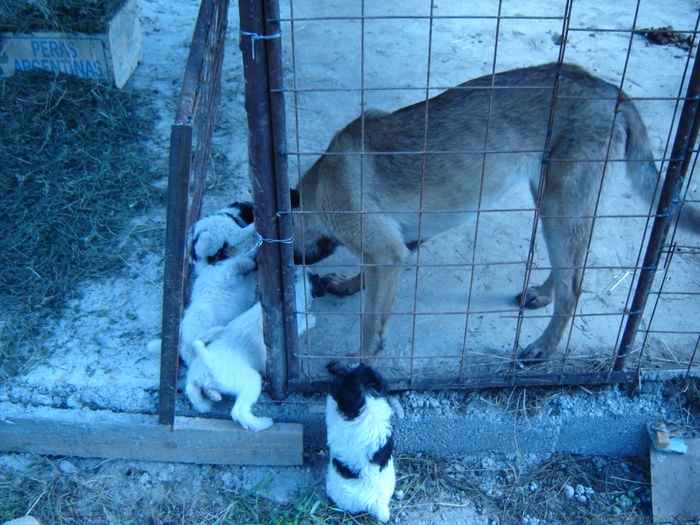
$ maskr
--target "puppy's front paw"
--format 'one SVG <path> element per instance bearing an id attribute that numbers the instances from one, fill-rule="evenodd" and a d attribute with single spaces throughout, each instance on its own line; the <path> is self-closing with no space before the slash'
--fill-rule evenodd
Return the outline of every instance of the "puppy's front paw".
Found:
<path id="1" fill-rule="evenodd" d="M 201 413 L 205 413 L 211 411 L 212 407 L 212 402 L 208 400 L 203 398 L 197 399 L 190 398 L 191 403 L 195 410 Z"/>

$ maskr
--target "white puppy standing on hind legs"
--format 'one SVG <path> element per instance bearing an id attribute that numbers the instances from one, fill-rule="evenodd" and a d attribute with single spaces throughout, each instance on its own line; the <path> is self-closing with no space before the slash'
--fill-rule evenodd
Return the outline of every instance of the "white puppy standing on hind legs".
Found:
<path id="1" fill-rule="evenodd" d="M 265 370 L 266 358 L 266 348 L 263 337 L 262 314 L 262 306 L 259 302 L 231 321 L 213 341 L 207 345 L 202 341 L 196 341 L 192 344 L 196 356 L 188 368 L 185 391 L 190 401 L 196 410 L 203 412 L 211 410 L 211 401 L 203 395 L 203 390 L 210 398 L 212 393 L 225 393 L 236 397 L 231 413 L 232 419 L 248 430 L 258 431 L 266 429 L 274 423 L 271 418 L 255 416 L 252 412 L 252 405 L 257 401 L 262 389 L 262 374 Z M 301 277 L 302 271 L 297 269 L 295 291 L 297 312 L 304 312 L 310 301 L 314 285 L 310 276 L 305 279 Z M 316 323 L 313 315 L 297 316 L 297 325 L 299 335 Z M 219 396 L 213 400 L 221 400 Z"/>
<path id="2" fill-rule="evenodd" d="M 386 387 L 384 379 L 375 370 L 364 364 L 348 367 L 333 361 L 326 366 L 334 377 L 327 400 L 326 410 L 327 439 L 329 450 L 329 462 L 327 470 L 326 491 L 329 498 L 339 507 L 351 513 L 367 512 L 383 523 L 390 519 L 389 503 L 395 488 L 395 470 L 392 456 L 393 442 L 391 419 L 393 412 L 386 397 Z"/>

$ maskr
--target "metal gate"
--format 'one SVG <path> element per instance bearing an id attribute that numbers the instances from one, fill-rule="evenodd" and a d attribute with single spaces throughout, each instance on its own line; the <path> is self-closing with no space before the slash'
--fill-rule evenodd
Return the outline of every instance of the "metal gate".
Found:
<path id="1" fill-rule="evenodd" d="M 493 282 L 502 272 L 487 273 L 494 267 L 509 268 L 512 295 L 536 283 L 549 264 L 537 256 L 539 204 L 474 210 L 476 224 L 467 235 L 471 252 L 457 262 L 434 260 L 435 255 L 455 248 L 440 240 L 424 248 L 402 268 L 402 289 L 388 324 L 389 342 L 377 356 L 360 354 L 360 319 L 369 314 L 357 298 L 321 297 L 299 314 L 314 313 L 317 326 L 298 339 L 290 321 L 283 335 L 276 332 L 282 323 L 267 327 L 271 340 L 286 346 L 286 368 L 280 353 L 271 353 L 274 364 L 268 376 L 278 397 L 284 390 L 315 390 L 325 380 L 324 364 L 331 359 L 369 362 L 384 372 L 394 388 L 439 388 L 625 382 L 635 381 L 641 368 L 671 368 L 686 374 L 698 366 L 699 316 L 680 327 L 664 326 L 658 312 L 680 298 L 684 307 L 670 318 L 692 317 L 700 289 L 692 273 L 685 282 L 667 279 L 677 265 L 681 276 L 698 262 L 697 238 L 679 238 L 672 218 L 680 206 L 693 205 L 686 173 L 693 159 L 697 125 L 698 68 L 690 45 L 678 52 L 676 93 L 665 96 L 629 96 L 638 105 L 659 101 L 670 104 L 672 117 L 663 154 L 654 159 L 666 178 L 656 210 L 603 209 L 601 183 L 589 252 L 583 264 L 584 287 L 573 318 L 557 353 L 545 363 L 523 367 L 516 358 L 518 348 L 527 345 L 552 312 L 529 312 L 514 301 L 504 301 L 497 285 L 490 288 L 502 304 L 486 300 L 478 288 L 482 274 Z M 392 110 L 399 106 L 390 96 L 399 91 L 413 92 L 412 100 L 426 100 L 450 86 L 439 81 L 440 39 L 450 23 L 491 24 L 493 44 L 481 46 L 492 57 L 483 74 L 502 71 L 499 51 L 508 29 L 543 23 L 553 29 L 552 61 L 559 67 L 570 58 L 568 42 L 576 42 L 580 35 L 601 38 L 612 34 L 625 41 L 616 69 L 617 85 L 626 91 L 636 66 L 636 52 L 654 35 L 638 21 L 646 6 L 640 1 L 630 9 L 630 20 L 601 27 L 582 23 L 580 9 L 586 7 L 575 0 L 545 3 L 548 14 L 514 12 L 503 2 L 494 0 L 491 12 L 485 6 L 439 9 L 435 2 L 412 2 L 403 7 L 362 2 L 325 5 L 291 0 L 281 8 L 278 2 L 241 2 L 241 44 L 247 66 L 249 114 L 251 125 L 268 118 L 267 133 L 274 169 L 261 168 L 275 176 L 256 196 L 256 208 L 268 218 L 274 217 L 278 229 L 265 229 L 266 250 L 280 256 L 279 271 L 282 281 L 274 286 L 285 291 L 269 311 L 282 304 L 288 322 L 293 308 L 289 293 L 292 273 L 289 217 L 298 221 L 312 212 L 289 212 L 285 160 L 290 163 L 289 177 L 299 179 L 315 159 L 322 155 L 331 135 L 384 97 Z M 384 85 L 381 79 L 391 72 L 371 62 L 376 51 L 388 57 L 384 64 L 413 44 L 407 36 L 421 34 L 403 29 L 412 24 L 424 28 L 427 54 L 422 65 L 423 85 Z M 518 256 L 501 259 L 484 257 L 478 250 L 500 232 L 492 217 L 513 213 L 526 223 L 528 238 Z M 619 264 L 596 254 L 600 236 L 615 222 L 634 222 L 634 257 Z M 369 266 L 345 253 L 304 268 L 317 273 L 355 273 Z M 459 301 L 440 300 L 445 290 L 429 274 L 446 270 L 461 271 L 464 292 Z M 666 30 L 671 39 L 688 43 L 697 33 L 698 19 L 687 26 Z M 586 274 L 604 273 L 610 284 L 601 290 L 587 290 Z M 251 105 L 264 89 L 269 105 L 262 118 Z M 605 319 L 604 342 L 580 343 L 599 336 L 596 321 Z M 311 127 L 309 112 L 320 114 L 321 131 Z M 587 303 L 605 293 L 605 307 L 593 308 Z M 556 113 L 557 86 L 555 81 L 549 127 Z M 475 335 L 485 318 L 491 320 L 485 336 Z M 658 359 L 654 345 L 668 346 L 669 354 Z M 267 76 L 267 84 L 254 78 L 259 67 Z M 315 61 L 323 64 L 316 76 L 308 73 Z M 348 120 L 333 119 L 334 113 L 354 113 Z M 251 141 L 263 141 L 257 134 L 261 129 L 251 131 Z M 354 76 L 343 73 L 346 68 L 358 68 Z M 501 341 L 489 345 L 489 333 Z M 662 340 L 673 334 L 672 347 Z M 522 65 L 535 65 L 525 55 Z M 432 293 L 432 305 L 422 299 Z M 455 280 L 444 279 L 447 290 Z M 414 4 L 422 8 L 421 12 L 410 11 Z M 253 159 L 254 170 L 263 164 Z M 600 285 L 601 276 L 589 281 Z M 348 76 L 357 82 L 343 84 Z M 333 34 L 343 44 L 334 45 Z M 691 261 L 679 261 L 678 253 Z M 343 65 L 334 67 L 333 57 Z"/>
<path id="2" fill-rule="evenodd" d="M 674 217 L 680 206 L 698 206 L 688 168 L 695 165 L 700 67 L 692 55 L 699 18 L 679 29 L 663 28 L 664 39 L 684 45 L 673 50 L 673 61 L 661 68 L 675 72 L 662 94 L 636 89 L 639 79 L 656 77 L 656 71 L 642 70 L 637 55 L 655 33 L 640 21 L 651 2 L 637 1 L 626 19 L 600 26 L 587 22 L 584 0 L 550 0 L 536 13 L 520 12 L 501 0 L 463 5 L 418 1 L 394 3 L 241 0 L 239 33 L 245 73 L 251 179 L 257 230 L 262 241 L 259 252 L 260 280 L 268 358 L 267 376 L 272 396 L 280 400 L 289 391 L 314 391 L 326 381 L 325 364 L 332 359 L 373 364 L 385 374 L 392 388 L 467 388 L 524 385 L 594 384 L 635 381 L 642 369 L 663 369 L 686 375 L 699 368 L 700 320 L 700 251 L 696 238 L 677 231 Z M 358 297 L 320 297 L 296 313 L 294 303 L 293 224 L 314 213 L 291 210 L 290 192 L 308 167 L 322 154 L 334 133 L 370 108 L 393 110 L 431 97 L 468 78 L 543 62 L 542 55 L 559 68 L 566 62 L 587 60 L 579 51 L 585 38 L 592 49 L 611 54 L 614 71 L 592 71 L 625 91 L 639 108 L 644 121 L 651 114 L 663 126 L 654 125 L 654 137 L 666 136 L 654 146 L 656 165 L 666 177 L 656 210 L 632 204 L 624 190 L 613 191 L 613 209 L 606 208 L 604 186 L 599 186 L 593 232 L 583 266 L 583 290 L 559 350 L 544 363 L 524 367 L 517 359 L 517 350 L 531 341 L 551 316 L 550 310 L 529 311 L 505 295 L 524 291 L 550 269 L 544 248 L 538 251 L 540 203 L 519 202 L 522 187 L 494 207 L 457 211 L 474 215 L 474 221 L 456 233 L 428 240 L 400 269 L 400 290 L 389 320 L 386 346 L 378 355 L 362 355 L 359 344 L 361 319 L 369 314 Z M 178 334 L 172 320 L 179 318 L 183 302 L 183 256 L 185 223 L 173 217 L 185 217 L 187 186 L 183 194 L 171 194 L 169 246 L 179 246 L 166 279 L 164 306 L 164 349 L 161 396 L 161 422 L 173 413 Z M 218 86 L 202 102 L 196 95 L 206 83 L 187 85 L 187 74 L 178 119 L 173 129 L 174 152 L 185 151 L 170 166 L 187 166 L 176 178 L 189 173 L 190 125 L 197 120 L 194 107 L 215 104 Z M 329 258 L 303 268 L 319 274 L 360 272 L 371 265 L 341 250 Z M 202 1 L 207 25 L 225 23 L 225 2 Z M 295 318 L 313 315 L 317 325 L 299 337 Z M 522 43 L 546 35 L 553 43 L 523 53 Z M 209 62 L 198 57 L 199 41 L 196 35 L 187 69 Z M 548 126 L 550 131 L 557 108 L 557 84 L 555 80 Z M 606 185 L 616 162 L 609 158 L 592 160 L 604 163 Z M 421 60 L 413 52 L 419 39 L 425 49 Z M 190 220 L 200 212 L 197 204 L 190 206 Z M 547 159 L 545 143 L 541 172 L 545 173 Z M 212 65 L 212 87 L 220 82 Z M 402 75 L 414 82 L 390 81 Z M 361 150 L 361 158 L 377 153 Z M 426 149 L 412 154 L 436 154 Z"/>

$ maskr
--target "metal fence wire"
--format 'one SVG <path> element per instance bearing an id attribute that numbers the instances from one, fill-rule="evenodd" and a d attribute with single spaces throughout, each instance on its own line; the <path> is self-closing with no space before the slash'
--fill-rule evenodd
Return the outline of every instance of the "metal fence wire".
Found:
<path id="1" fill-rule="evenodd" d="M 582 0 L 550 0 L 534 4 L 533 12 L 501 0 L 473 3 L 329 1 L 322 4 L 308 0 L 241 0 L 240 44 L 244 59 L 252 177 L 258 232 L 269 241 L 261 246 L 261 284 L 269 357 L 268 376 L 274 397 L 281 398 L 287 390 L 316 390 L 325 382 L 327 361 L 366 362 L 380 369 L 394 388 L 456 388 L 525 385 L 586 384 L 635 381 L 642 369 L 688 374 L 700 369 L 700 252 L 697 235 L 677 229 L 676 210 L 699 205 L 692 176 L 697 158 L 698 104 L 700 72 L 693 45 L 700 20 L 690 3 L 677 28 L 652 29 L 662 2 L 639 0 L 606 9 Z M 358 216 L 361 230 L 369 226 L 372 214 L 413 214 L 418 224 L 427 217 L 464 215 L 464 225 L 435 236 L 418 238 L 408 259 L 397 266 L 398 292 L 389 317 L 383 348 L 376 354 L 362 351 L 362 319 L 382 313 L 367 309 L 366 290 L 346 297 L 327 294 L 308 303 L 302 312 L 294 312 L 292 246 L 288 241 L 295 232 L 294 246 L 303 248 L 315 215 Z M 480 155 L 483 161 L 474 183 L 483 189 L 489 159 L 501 154 L 537 155 L 540 175 L 533 202 L 527 184 L 513 185 L 492 203 L 480 197 L 476 207 L 461 209 L 423 208 L 424 177 L 416 191 L 414 209 L 387 209 L 304 209 L 304 191 L 299 192 L 301 207 L 292 209 L 288 194 L 320 156 L 360 157 L 358 181 L 361 202 L 366 202 L 368 192 L 378 192 L 365 165 L 375 156 L 418 156 L 425 163 L 439 156 Z M 601 179 L 594 186 L 595 213 L 583 218 L 593 226 L 580 267 L 581 289 L 573 314 L 556 352 L 542 363 L 523 364 L 517 353 L 538 337 L 553 314 L 552 306 L 528 311 L 515 295 L 543 282 L 552 268 L 541 233 L 542 198 L 548 167 L 557 161 L 603 166 Z M 540 150 L 491 150 L 487 135 L 493 122 L 489 103 L 482 149 L 429 149 L 431 98 L 470 79 L 549 62 L 558 72 L 547 85 L 500 86 L 493 80 L 483 85 L 492 103 L 498 90 L 549 90 L 551 101 Z M 571 103 L 559 90 L 559 80 L 566 63 L 577 64 L 625 93 L 613 98 L 604 155 L 594 158 L 557 158 L 551 155 L 552 124 Z M 635 196 L 634 183 L 625 182 L 623 159 L 614 152 L 614 125 L 623 103 L 633 101 L 648 129 L 655 165 L 666 178 L 654 205 Z M 423 101 L 423 148 L 404 148 L 399 140 L 384 150 L 365 148 L 366 120 L 377 115 L 373 110 L 389 112 Z M 362 289 L 368 269 L 392 265 L 340 247 L 330 257 L 301 267 L 321 275 L 357 275 Z M 358 151 L 325 152 L 334 134 L 357 118 L 361 138 Z M 314 316 L 316 325 L 298 338 L 294 316 Z M 662 33 L 666 46 L 651 45 Z"/>
<path id="2" fill-rule="evenodd" d="M 470 78 L 545 62 L 576 63 L 618 87 L 637 106 L 651 133 L 656 166 L 667 177 L 656 209 L 631 200 L 629 190 L 614 181 L 621 162 L 611 152 L 613 125 L 607 138 L 609 154 L 602 158 L 553 160 L 604 163 L 606 184 L 598 183 L 592 233 L 581 270 L 584 279 L 574 314 L 556 353 L 543 363 L 522 367 L 516 352 L 534 340 L 552 315 L 551 307 L 529 311 L 511 297 L 542 281 L 551 268 L 541 236 L 540 201 L 529 202 L 528 187 L 516 187 L 493 205 L 480 202 L 476 209 L 411 211 L 384 209 L 380 213 L 448 214 L 460 213 L 472 216 L 465 226 L 430 239 L 420 239 L 412 257 L 400 266 L 400 287 L 388 323 L 383 350 L 376 355 L 361 353 L 361 318 L 375 315 L 357 295 L 348 297 L 325 296 L 315 300 L 299 315 L 314 314 L 317 323 L 285 352 L 290 389 L 313 390 L 326 378 L 324 367 L 328 360 L 365 361 L 381 369 L 395 388 L 536 385 L 633 381 L 642 368 L 690 371 L 698 366 L 698 239 L 677 229 L 671 218 L 676 207 L 697 205 L 687 167 L 694 166 L 698 75 L 692 44 L 674 48 L 671 66 L 659 72 L 646 70 L 651 1 L 626 6 L 625 16 L 603 26 L 586 17 L 587 3 L 580 1 L 542 2 L 536 12 L 514 11 L 510 3 L 499 1 L 471 4 L 331 2 L 327 4 L 290 0 L 279 12 L 277 2 L 263 2 L 266 26 L 258 27 L 256 44 L 283 68 L 284 86 L 267 84 L 271 97 L 283 93 L 287 114 L 276 113 L 289 123 L 286 154 L 293 188 L 339 130 L 359 116 L 362 136 L 369 108 L 390 111 L 430 98 Z M 323 275 L 331 273 L 352 275 L 371 267 L 373 262 L 340 249 L 330 257 L 305 268 Z M 344 156 L 401 155 L 494 154 L 490 151 L 414 150 L 370 151 L 362 149 Z M 693 42 L 699 24 L 696 17 L 688 26 L 665 30 L 673 42 Z M 547 127 L 550 134 L 561 98 L 555 78 Z M 646 89 L 642 79 L 665 74 L 664 90 Z M 522 45 L 547 34 L 552 43 L 529 53 Z M 291 212 L 292 220 L 307 224 L 314 211 L 302 210 Z M 540 153 L 543 161 L 538 198 L 541 194 L 549 145 L 545 140 Z M 324 213 L 367 215 L 378 212 L 324 209 Z M 289 283 L 292 273 L 289 257 L 278 267 Z M 424 134 L 428 137 L 430 103 L 425 105 Z M 273 149 L 284 155 L 284 145 L 278 135 Z M 286 217 L 288 208 L 277 206 L 273 216 Z M 588 55 L 580 50 L 593 42 L 598 47 Z M 657 61 L 669 55 L 659 47 Z M 597 64 L 601 52 L 612 57 Z M 526 91 L 544 86 L 517 86 Z M 286 341 L 296 339 L 288 330 Z"/>

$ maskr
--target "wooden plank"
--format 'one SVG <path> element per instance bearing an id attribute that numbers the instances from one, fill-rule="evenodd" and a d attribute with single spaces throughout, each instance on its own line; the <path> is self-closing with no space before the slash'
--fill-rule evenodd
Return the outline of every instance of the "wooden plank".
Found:
<path id="1" fill-rule="evenodd" d="M 650 453 L 652 493 L 652 506 L 654 523 L 690 523 L 700 519 L 700 500 L 698 496 L 700 492 L 700 438 L 685 438 L 684 442 L 688 451 L 684 454 L 660 451 L 652 447 Z"/>
<path id="2" fill-rule="evenodd" d="M 10 415 L 0 410 L 0 451 L 29 452 L 39 454 L 212 464 L 267 465 L 301 465 L 303 461 L 303 431 L 301 423 L 277 423 L 268 429 L 260 432 L 247 431 L 231 420 L 177 417 L 173 428 L 158 424 L 155 416 L 144 416 L 136 414 L 111 414 L 97 418 L 85 417 L 86 411 L 51 409 L 42 411 L 40 415 Z"/>

